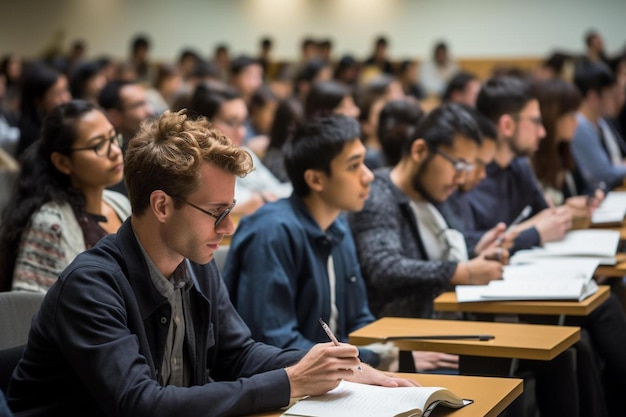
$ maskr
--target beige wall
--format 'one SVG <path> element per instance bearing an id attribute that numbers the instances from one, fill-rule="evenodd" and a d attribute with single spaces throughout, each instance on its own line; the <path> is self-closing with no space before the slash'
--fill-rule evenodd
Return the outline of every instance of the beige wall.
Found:
<path id="1" fill-rule="evenodd" d="M 66 47 L 77 37 L 87 39 L 90 55 L 108 54 L 120 58 L 126 56 L 129 39 L 137 32 L 146 32 L 153 41 L 152 56 L 158 59 L 174 59 L 182 47 L 190 46 L 207 55 L 219 41 L 227 42 L 235 53 L 254 53 L 259 36 L 270 34 L 276 41 L 275 56 L 280 59 L 297 58 L 299 42 L 305 35 L 333 37 L 335 44 L 335 55 L 351 52 L 360 58 L 367 55 L 374 37 L 380 33 L 386 33 L 391 41 L 391 55 L 396 58 L 428 56 L 435 40 L 442 38 L 449 42 L 452 54 L 458 57 L 534 57 L 546 55 L 555 47 L 575 52 L 582 51 L 582 35 L 590 26 L 599 29 L 605 38 L 609 53 L 626 46 L 626 35 L 623 20 L 626 15 L 626 0 L 259 0 L 0 0 L 0 54 L 17 50 L 27 57 L 35 56 L 59 34 L 60 44 Z"/>

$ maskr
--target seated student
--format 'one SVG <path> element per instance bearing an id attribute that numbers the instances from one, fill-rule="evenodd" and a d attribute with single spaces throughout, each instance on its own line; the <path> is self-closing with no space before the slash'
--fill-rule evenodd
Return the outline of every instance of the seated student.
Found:
<path id="1" fill-rule="evenodd" d="M 93 246 L 100 239 L 108 234 L 115 233 L 122 223 L 130 214 L 130 206 L 127 198 L 121 194 L 104 189 L 121 181 L 124 167 L 121 149 L 121 138 L 101 110 L 86 101 L 76 100 L 56 107 L 44 121 L 42 136 L 26 153 L 22 165 L 22 169 L 15 181 L 15 191 L 4 213 L 0 228 L 0 259 L 2 288 L 44 292 L 56 281 L 60 272 L 81 252 Z"/>
<path id="2" fill-rule="evenodd" d="M 189 109 L 194 112 L 209 119 L 215 127 L 224 133 L 237 145 L 246 150 L 248 149 L 242 145 L 246 132 L 245 122 L 248 116 L 248 111 L 244 101 L 235 90 L 225 86 L 213 86 L 199 85 L 192 97 Z M 251 213 L 266 202 L 290 195 L 292 190 L 291 183 L 281 183 L 263 164 L 253 151 L 249 151 L 253 159 L 255 169 L 244 177 L 238 177 L 235 197 L 239 206 L 235 209 L 234 214 L 246 215 Z"/>
<path id="3" fill-rule="evenodd" d="M 477 152 L 472 171 L 467 174 L 464 181 L 459 185 L 457 190 L 444 202 L 436 205 L 450 227 L 466 235 L 465 228 L 468 202 L 467 198 L 468 192 L 475 188 L 480 182 L 486 178 L 486 167 L 493 161 L 496 151 L 496 140 L 498 136 L 496 127 L 487 117 L 478 112 L 475 108 L 466 105 L 462 107 L 470 113 L 475 120 L 482 136 L 482 142 Z M 506 224 L 499 222 L 476 242 L 465 239 L 469 257 L 474 257 L 495 243 L 499 237 L 503 238 L 496 247 L 508 250 L 517 236 L 516 232 L 506 231 Z M 503 255 L 496 250 L 495 258 Z"/>
<path id="4" fill-rule="evenodd" d="M 496 151 L 496 140 L 498 133 L 494 124 L 486 117 L 472 108 L 467 108 L 476 120 L 483 136 L 483 141 L 476 158 L 473 171 L 467 175 L 465 182 L 460 185 L 458 190 L 446 201 L 439 208 L 450 226 L 464 233 L 464 219 L 467 214 L 467 194 L 481 182 L 486 176 L 486 167 L 494 158 Z M 576 380 L 579 391 L 586 393 L 579 397 L 579 404 L 575 405 L 580 411 L 580 415 L 590 415 L 603 416 L 607 414 L 603 402 L 602 391 L 596 387 L 601 385 L 595 365 L 594 354 L 589 344 L 585 340 L 576 344 L 573 357 L 568 361 L 564 361 L 566 366 L 575 367 L 577 371 Z M 548 416 L 554 414 L 545 409 L 547 403 L 551 403 L 553 392 L 550 387 L 555 381 L 550 378 L 562 374 L 561 365 L 557 363 L 526 362 L 522 361 L 521 369 L 534 371 L 538 389 L 546 392 L 537 392 L 539 405 Z M 480 253 L 482 247 L 493 243 L 499 233 L 506 229 L 504 223 L 499 223 L 500 229 L 496 227 L 490 233 L 486 233 L 474 249 L 468 246 L 469 253 Z M 505 241 L 508 246 L 516 236 L 515 232 L 508 232 Z M 537 315 L 530 318 L 536 320 Z"/>
<path id="5" fill-rule="evenodd" d="M 263 164 L 274 174 L 279 181 L 284 182 L 290 182 L 284 164 L 283 147 L 286 142 L 296 127 L 304 117 L 304 112 L 300 101 L 293 97 L 289 97 L 280 101 L 276 109 L 270 132 L 270 140 L 268 148 L 262 159 Z"/>
<path id="6" fill-rule="evenodd" d="M 508 224 L 529 204 L 533 209 L 531 218 L 517 227 L 519 235 L 515 240 L 513 249 L 526 249 L 549 241 L 561 239 L 570 226 L 572 217 L 571 209 L 566 206 L 549 208 L 528 161 L 522 156 L 530 156 L 538 149 L 539 141 L 545 134 L 538 100 L 531 95 L 527 84 L 518 79 L 502 77 L 489 79 L 483 87 L 477 101 L 477 109 L 495 123 L 498 129 L 497 147 L 494 162 L 487 166 L 487 177 L 468 194 L 469 208 L 465 226 L 468 234 L 480 235 L 482 230 L 493 227 L 498 221 Z M 626 318 L 618 300 L 613 295 L 589 315 L 582 317 L 567 316 L 565 324 L 581 326 L 589 332 L 591 343 L 604 362 L 604 385 L 609 403 L 615 401 L 621 405 L 612 405 L 614 410 L 623 410 L 626 405 L 626 399 L 621 395 L 607 395 L 614 392 L 626 392 L 626 382 L 622 377 L 626 372 L 626 357 L 620 353 L 620 347 L 626 345 Z"/>
<path id="7" fill-rule="evenodd" d="M 470 241 L 475 242 L 489 229 L 498 223 L 502 222 L 508 225 L 519 215 L 526 205 L 531 205 L 532 211 L 529 219 L 516 227 L 519 232 L 511 251 L 537 246 L 543 243 L 562 239 L 572 225 L 572 215 L 570 210 L 565 207 L 555 209 L 549 208 L 527 158 L 538 149 L 540 139 L 545 135 L 538 100 L 530 95 L 529 86 L 519 79 L 511 77 L 494 77 L 484 84 L 477 101 L 477 110 L 490 119 L 498 127 L 498 133 L 496 154 L 493 162 L 487 166 L 487 177 L 468 194 L 468 223 L 466 227 L 466 235 Z"/>
<path id="8" fill-rule="evenodd" d="M 574 216 L 589 219 L 592 209 L 598 206 L 604 197 L 603 191 L 597 188 L 592 206 L 589 202 L 588 195 L 595 190 L 588 188 L 574 161 L 570 146 L 577 124 L 576 112 L 582 102 L 580 94 L 574 85 L 560 78 L 552 78 L 533 83 L 531 87 L 534 96 L 538 99 L 544 127 L 547 135 L 540 142 L 537 152 L 531 157 L 534 171 L 543 189 L 545 198 L 550 200 L 551 204 L 556 206 L 566 204 L 571 208 Z"/>
<path id="9" fill-rule="evenodd" d="M 582 96 L 582 104 L 577 118 L 578 122 L 572 142 L 572 153 L 588 187 L 592 189 L 596 187 L 599 182 L 604 182 L 609 190 L 621 184 L 626 177 L 626 164 L 623 159 L 626 151 L 626 144 L 618 132 L 609 125 L 605 119 L 615 117 L 617 112 L 615 100 L 616 89 L 618 85 L 616 77 L 610 68 L 601 62 L 581 62 L 575 67 L 574 82 Z"/>
<path id="10" fill-rule="evenodd" d="M 357 103 L 360 109 L 359 118 L 362 134 L 362 139 L 367 149 L 366 164 L 371 170 L 383 167 L 385 162 L 381 150 L 380 142 L 377 137 L 377 125 L 380 111 L 386 102 L 394 100 L 401 100 L 406 98 L 399 82 L 393 77 L 387 74 L 382 74 L 373 77 L 359 90 L 357 97 Z"/>
<path id="11" fill-rule="evenodd" d="M 442 101 L 447 102 L 463 104 L 473 107 L 475 107 L 475 103 L 482 84 L 475 74 L 464 71 L 459 71 L 455 74 L 454 74 L 447 84 L 442 96 Z"/>
<path id="12" fill-rule="evenodd" d="M 252 332 L 253 338 L 282 348 L 290 347 L 309 349 L 316 343 L 329 340 L 317 319 L 322 318 L 335 333 L 339 340 L 346 341 L 349 333 L 375 320 L 368 308 L 366 294 L 359 267 L 353 240 L 341 211 L 360 211 L 368 195 L 372 174 L 363 163 L 365 149 L 359 138 L 359 128 L 356 120 L 343 116 L 326 116 L 311 119 L 298 129 L 285 148 L 286 169 L 295 188 L 291 197 L 267 204 L 252 215 L 242 219 L 233 238 L 225 265 L 224 276 L 233 304 Z M 380 365 L 379 355 L 371 350 L 359 348 L 361 360 L 374 366 Z"/>
<path id="13" fill-rule="evenodd" d="M 388 386 L 409 386 L 408 380 L 387 375 L 359 362 L 357 348 L 346 344 L 319 343 L 309 351 L 283 350 L 256 342 L 230 302 L 213 257 L 223 237 L 233 232 L 234 225 L 229 214 L 234 206 L 235 177 L 253 169 L 250 155 L 208 124 L 205 119 L 191 120 L 184 114 L 166 112 L 157 120 L 147 123 L 130 143 L 126 153 L 126 177 L 133 213 L 116 234 L 102 240 L 93 248 L 79 255 L 50 290 L 34 320 L 24 354 L 13 375 L 7 394 L 9 405 L 14 412 L 31 415 L 188 416 L 211 415 L 245 415 L 288 405 L 290 397 L 321 394 L 337 386 L 341 379 Z"/>
<path id="14" fill-rule="evenodd" d="M 382 108 L 379 115 L 377 126 L 377 135 L 385 162 L 385 166 L 394 166 L 400 161 L 405 143 L 413 138 L 413 135 L 418 124 L 426 115 L 419 105 L 417 101 L 408 98 L 405 100 L 393 100 L 386 103 Z"/>
<path id="15" fill-rule="evenodd" d="M 20 132 L 20 136 L 16 152 L 16 157 L 20 157 L 25 150 L 40 137 L 43 119 L 54 107 L 71 100 L 71 95 L 69 91 L 67 77 L 44 62 L 37 61 L 30 64 L 25 70 L 21 84 L 20 103 L 20 119 L 18 125 Z"/>
<path id="16" fill-rule="evenodd" d="M 332 114 L 342 114 L 357 119 L 360 113 L 359 109 L 356 105 L 353 96 L 352 90 L 347 86 L 336 81 L 329 80 L 317 82 L 313 84 L 306 98 L 304 105 L 304 114 L 307 119 L 317 116 Z"/>
<path id="17" fill-rule="evenodd" d="M 450 229 L 434 205 L 446 200 L 464 180 L 471 168 L 481 141 L 480 133 L 472 116 L 459 105 L 446 105 L 434 110 L 418 126 L 410 141 L 406 141 L 401 161 L 390 169 L 377 171 L 370 195 L 362 211 L 350 214 L 350 225 L 355 238 L 359 259 L 368 288 L 370 307 L 376 316 L 432 317 L 433 312 L 433 299 L 452 284 L 483 284 L 502 277 L 502 263 L 486 258 L 487 253 L 469 261 L 463 237 Z"/>

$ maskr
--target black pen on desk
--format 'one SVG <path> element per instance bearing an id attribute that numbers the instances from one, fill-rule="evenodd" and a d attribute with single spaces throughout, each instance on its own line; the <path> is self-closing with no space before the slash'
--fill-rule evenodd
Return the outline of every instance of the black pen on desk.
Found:
<path id="1" fill-rule="evenodd" d="M 492 335 L 485 335 L 481 334 L 471 335 L 430 335 L 408 336 L 390 336 L 385 339 L 389 341 L 398 340 L 473 340 L 486 341 L 491 340 L 496 338 Z"/>
<path id="2" fill-rule="evenodd" d="M 496 239 L 496 245 L 501 246 L 505 235 L 513 230 L 513 228 L 519 224 L 529 216 L 531 212 L 532 208 L 530 205 L 526 205 L 520 213 L 509 225 L 503 234 Z"/>
<path id="3" fill-rule="evenodd" d="M 319 321 L 323 329 L 335 346 L 339 346 L 340 345 L 338 340 L 329 327 L 320 317 Z M 360 371 L 362 370 L 361 366 L 360 365 L 356 368 Z"/>

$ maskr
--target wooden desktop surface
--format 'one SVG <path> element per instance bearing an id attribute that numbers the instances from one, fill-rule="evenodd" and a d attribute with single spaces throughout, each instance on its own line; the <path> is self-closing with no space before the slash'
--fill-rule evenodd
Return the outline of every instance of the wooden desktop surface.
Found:
<path id="1" fill-rule="evenodd" d="M 466 312 L 483 313 L 506 314 L 536 314 L 561 315 L 586 316 L 594 310 L 610 296 L 610 287 L 605 285 L 601 285 L 596 293 L 580 302 L 576 301 L 494 301 L 466 302 L 458 303 L 455 291 L 443 293 L 434 300 L 434 310 L 444 312 Z"/>
<path id="2" fill-rule="evenodd" d="M 388 337 L 399 336 L 484 334 L 496 336 L 491 340 L 486 341 L 470 340 L 394 340 L 394 344 L 403 350 L 414 350 L 435 351 L 463 355 L 543 360 L 551 360 L 580 339 L 580 328 L 567 326 L 537 325 L 514 323 L 505 323 L 405 318 L 393 318 L 389 317 L 380 319 L 350 334 L 349 339 L 351 344 L 360 345 L 386 341 Z"/>
<path id="3" fill-rule="evenodd" d="M 514 378 L 476 377 L 472 376 L 448 375 L 420 374 L 397 374 L 406 378 L 414 379 L 424 386 L 439 386 L 447 388 L 461 397 L 474 400 L 473 403 L 463 408 L 456 410 L 441 406 L 436 408 L 430 417 L 442 416 L 459 417 L 474 417 L 479 416 L 496 417 L 523 392 L 523 380 Z M 279 417 L 285 411 L 282 409 L 271 412 L 253 415 L 257 417 Z"/>

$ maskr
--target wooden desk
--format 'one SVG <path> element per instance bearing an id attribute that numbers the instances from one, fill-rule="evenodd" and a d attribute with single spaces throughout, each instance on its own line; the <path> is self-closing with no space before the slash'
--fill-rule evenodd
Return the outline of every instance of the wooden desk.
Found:
<path id="1" fill-rule="evenodd" d="M 349 339 L 351 344 L 360 345 L 386 341 L 387 337 L 402 336 L 473 334 L 486 334 L 496 336 L 490 341 L 465 340 L 397 340 L 393 343 L 402 350 L 412 350 L 435 351 L 463 355 L 539 360 L 551 360 L 570 347 L 580 339 L 580 328 L 566 326 L 532 325 L 516 323 L 473 322 L 465 321 L 401 318 L 382 318 L 350 334 Z"/>
<path id="2" fill-rule="evenodd" d="M 520 396 L 523 390 L 523 383 L 522 379 L 510 378 L 478 377 L 471 376 L 449 375 L 419 374 L 398 374 L 404 377 L 414 379 L 424 386 L 439 386 L 446 387 L 461 397 L 475 400 L 472 404 L 460 409 L 456 410 L 441 406 L 436 408 L 430 416 L 470 417 L 483 416 L 496 417 L 510 405 L 513 400 Z M 260 414 L 255 414 L 255 417 L 279 417 L 285 410 L 281 410 Z"/>
<path id="3" fill-rule="evenodd" d="M 505 314 L 535 314 L 558 315 L 586 316 L 594 310 L 602 303 L 608 299 L 610 295 L 610 287 L 605 285 L 601 285 L 596 293 L 581 302 L 573 301 L 511 301 L 457 302 L 456 293 L 452 291 L 443 293 L 434 300 L 434 308 L 437 311 L 448 312 L 465 312 L 482 313 Z"/>

